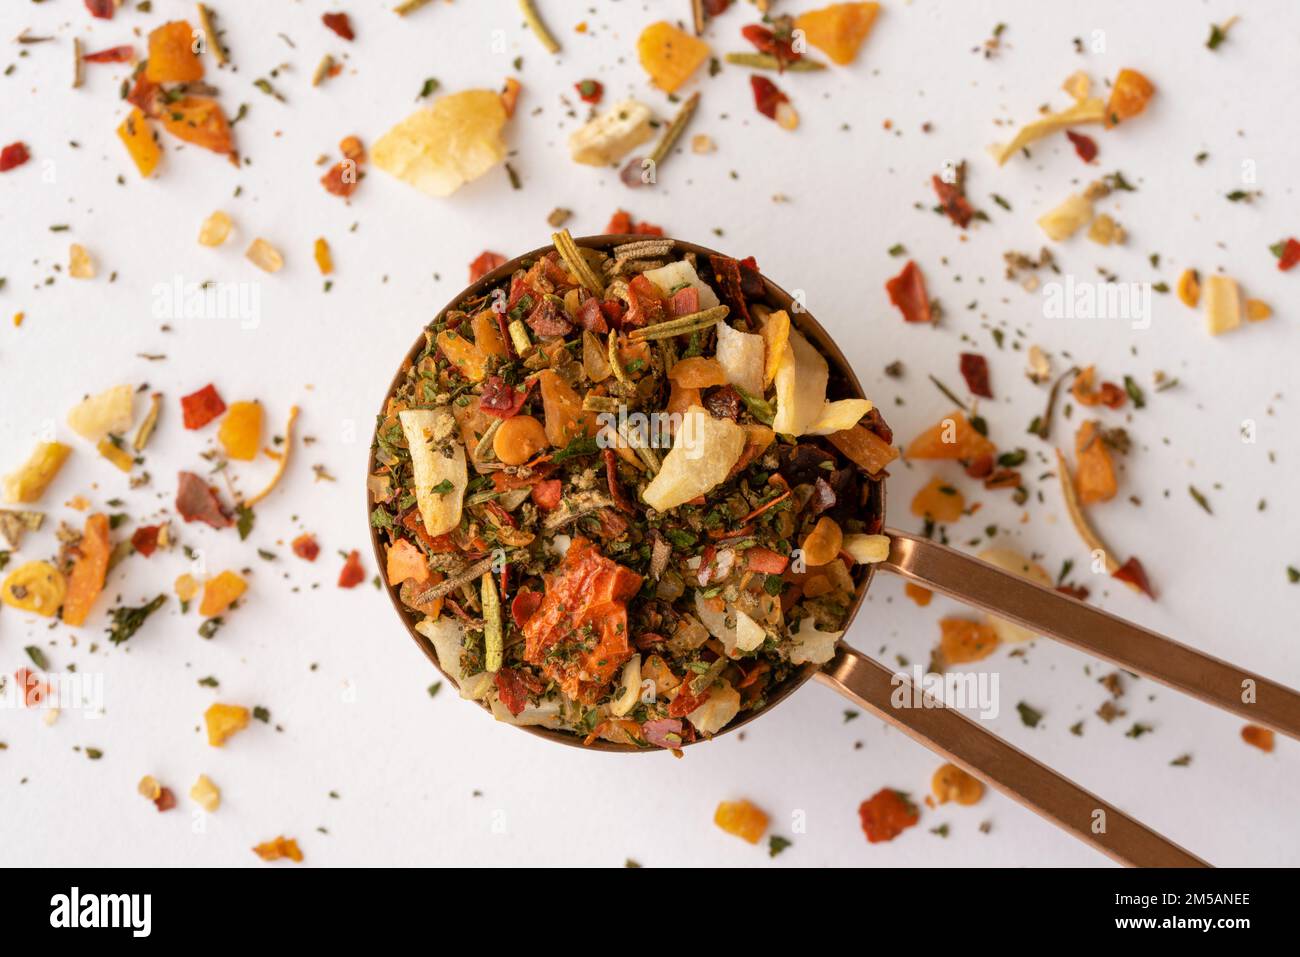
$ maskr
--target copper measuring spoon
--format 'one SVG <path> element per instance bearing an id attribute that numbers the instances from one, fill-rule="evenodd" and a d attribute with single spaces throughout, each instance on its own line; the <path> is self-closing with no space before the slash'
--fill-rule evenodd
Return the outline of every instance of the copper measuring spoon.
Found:
<path id="1" fill-rule="evenodd" d="M 1300 693 L 1207 655 L 1082 602 L 927 539 L 884 528 L 891 541 L 889 557 L 882 563 L 855 567 L 856 595 L 844 626 L 847 635 L 877 569 L 893 573 L 1157 681 L 1281 733 L 1300 739 Z M 924 707 L 896 707 L 892 701 L 897 687 L 911 688 L 910 679 L 840 641 L 835 656 L 821 667 L 811 664 L 772 692 L 764 706 L 727 726 L 715 737 L 733 732 L 771 709 L 814 677 L 936 752 L 1120 863 L 1138 866 L 1207 866 L 1205 862 L 1039 762 L 918 688 Z M 825 355 L 840 386 L 840 398 L 865 395 L 846 358 L 825 329 L 786 291 L 763 276 L 767 306 L 787 311 L 798 328 Z M 465 299 L 482 294 L 552 248 L 545 245 L 496 268 L 456 296 L 434 320 Z M 601 740 L 585 746 L 572 732 L 522 725 L 524 731 L 556 742 L 589 750 L 642 753 L 644 749 Z M 433 644 L 413 628 L 421 616 L 403 607 L 394 588 L 387 593 L 413 639 L 441 672 Z M 867 511 L 884 521 L 885 479 L 869 480 Z M 604 249 L 647 238 L 635 235 L 603 235 L 575 240 L 582 246 Z M 420 335 L 384 394 L 386 401 L 426 342 Z M 724 255 L 703 246 L 675 239 L 676 254 Z M 385 565 L 384 546 L 379 529 L 370 528 L 378 568 Z M 367 514 L 374 507 L 367 496 Z"/>

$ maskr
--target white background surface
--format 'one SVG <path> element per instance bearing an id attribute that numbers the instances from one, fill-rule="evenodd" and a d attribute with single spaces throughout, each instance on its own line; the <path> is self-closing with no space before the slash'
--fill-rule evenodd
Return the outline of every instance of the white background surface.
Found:
<path id="1" fill-rule="evenodd" d="M 866 715 L 845 724 L 841 699 L 812 685 L 746 732 L 674 757 L 583 754 L 498 725 L 447 690 L 431 701 L 424 689 L 437 677 L 373 587 L 338 591 L 339 549 L 360 548 L 371 572 L 362 490 L 370 425 L 394 366 L 427 319 L 462 287 L 467 263 L 485 247 L 510 255 L 546 242 L 551 208 L 572 207 L 574 235 L 598 233 L 618 206 L 679 236 L 754 257 L 779 284 L 807 290 L 810 309 L 833 332 L 903 442 L 950 409 L 925 375 L 961 388 L 956 356 L 964 347 L 989 355 L 997 399 L 982 406 L 998 444 L 1032 450 L 1024 474 L 1044 496 L 1025 525 L 1007 497 L 943 471 L 984 508 L 949 531 L 961 543 L 992 523 L 1054 573 L 1066 557 L 1087 564 L 1027 423 L 1046 399 L 1022 374 L 1027 343 L 1148 385 L 1147 409 L 1108 417 L 1134 437 L 1119 498 L 1092 513 L 1116 551 L 1140 555 L 1160 595 L 1157 604 L 1076 571 L 1104 607 L 1290 685 L 1300 687 L 1299 587 L 1287 584 L 1284 566 L 1300 563 L 1294 496 L 1300 447 L 1290 395 L 1297 355 L 1296 274 L 1279 274 L 1267 245 L 1297 231 L 1300 7 L 1288 2 L 888 3 L 855 66 L 778 79 L 804 121 L 791 135 L 755 113 L 744 69 L 696 78 L 704 99 L 692 130 L 718 142 L 715 155 L 675 154 L 655 190 L 628 191 L 611 172 L 572 165 L 564 142 L 580 118 L 571 84 L 590 75 L 606 84 L 606 103 L 633 94 L 672 115 L 636 64 L 634 38 L 653 19 L 688 16 L 687 2 L 541 3 L 565 49 L 547 57 L 508 0 L 434 4 L 404 21 L 373 1 L 348 3 L 358 41 L 348 46 L 318 22 L 328 4 L 217 2 L 238 72 L 208 70 L 228 111 L 251 104 L 237 137 L 251 164 L 241 169 L 171 139 L 159 175 L 142 183 L 115 136 L 124 66 L 89 66 L 85 88 L 69 89 L 72 37 L 91 50 L 134 41 L 168 18 L 194 16 L 192 3 L 154 0 L 154 12 L 92 22 L 78 1 L 0 5 L 1 80 L 0 140 L 28 142 L 33 162 L 0 178 L 0 467 L 16 467 L 48 422 L 77 450 L 44 501 L 52 519 L 15 560 L 49 556 L 68 498 L 123 499 L 140 522 L 171 510 L 177 469 L 196 469 L 216 430 L 183 431 L 177 398 L 213 380 L 227 401 L 260 398 L 277 432 L 292 402 L 303 406 L 299 435 L 313 436 L 243 544 L 233 532 L 183 525 L 181 539 L 205 552 L 210 569 L 253 568 L 251 592 L 211 642 L 173 600 L 123 648 L 102 642 L 109 600 L 142 603 L 187 568 L 179 552 L 124 562 L 84 630 L 0 610 L 0 664 L 10 676 L 37 643 L 55 667 L 105 675 L 105 715 L 66 714 L 49 728 L 36 712 L 0 710 L 0 843 L 10 864 L 256 865 L 250 846 L 281 833 L 297 837 L 309 864 L 522 864 L 769 865 L 767 853 L 722 834 L 710 821 L 719 799 L 748 796 L 796 843 L 775 865 L 1096 865 L 1101 857 L 996 794 L 974 807 L 925 810 L 920 825 L 889 845 L 865 843 L 856 806 L 884 785 L 924 795 L 938 759 Z M 1238 739 L 1242 722 L 1143 681 L 1129 682 L 1128 717 L 1107 726 L 1095 717 L 1105 666 L 1042 640 L 1017 659 L 1000 653 L 983 663 L 1002 677 L 997 732 L 1216 864 L 1300 864 L 1300 756 L 1290 740 L 1266 756 Z M 1225 270 L 1278 310 L 1276 319 L 1212 341 L 1173 296 L 1156 296 L 1152 328 L 1136 333 L 1125 322 L 1044 320 L 1040 300 L 1002 277 L 1002 252 L 1042 246 L 1034 218 L 1091 179 L 1119 168 L 1139 189 L 1105 205 L 1131 232 L 1128 247 L 1103 249 L 1080 237 L 1054 250 L 1068 273 L 1173 283 L 1184 266 Z M 322 192 L 316 159 L 349 133 L 369 143 L 409 111 L 426 76 L 448 90 L 500 84 L 519 55 L 525 92 L 507 136 L 523 190 L 497 169 L 448 200 L 433 200 L 373 171 L 348 205 Z M 1044 104 L 1067 105 L 1059 84 L 1080 67 L 1101 83 L 1126 65 L 1144 70 L 1160 90 L 1147 115 L 1099 139 L 1098 168 L 1084 168 L 1060 135 L 998 169 L 983 151 Z M 164 391 L 165 415 L 147 457 L 154 484 L 139 492 L 62 423 L 79 397 L 126 380 Z M 926 661 L 949 602 L 918 609 L 882 576 L 848 638 L 883 660 Z M 167 335 L 151 313 L 153 285 L 177 277 L 259 283 L 263 321 L 254 331 L 218 319 L 178 321 Z M 906 327 L 882 290 L 903 262 L 885 251 L 901 241 L 921 265 L 947 316 L 937 328 Z M 969 196 L 993 219 L 964 234 L 931 211 L 930 174 L 962 157 L 970 161 Z M 205 744 L 200 716 L 213 699 L 269 707 L 274 727 L 258 723 L 218 751 Z M 224 806 L 195 834 L 186 793 L 200 771 L 221 786 Z M 902 466 L 891 482 L 892 522 L 915 529 L 906 504 L 933 470 Z M 709 28 L 715 53 L 747 48 L 738 31 L 757 17 L 742 2 Z M 217 207 L 235 217 L 237 234 L 218 251 L 196 245 L 198 223 Z M 265 277 L 241 257 L 258 234 L 285 251 L 286 269 Z M 63 276 L 69 241 L 82 242 L 99 260 L 100 278 L 78 283 Z M 148 772 L 177 792 L 180 808 L 161 816 L 134 790 Z M 328 295 L 309 257 L 319 234 L 333 245 L 338 274 Z M 347 54 L 345 73 L 314 90 L 309 77 L 322 53 Z M 292 557 L 286 543 L 305 528 L 323 544 L 316 567 Z M 1210 22 L 1244 15 L 1217 54 L 1204 49 Z M 1005 21 L 1003 53 L 988 61 L 971 50 Z M 282 105 L 251 86 L 278 65 Z M 1100 31 L 1106 50 L 1077 56 L 1070 40 Z M 25 26 L 56 41 L 23 49 L 10 42 Z M 1036 731 L 1016 718 L 1021 699 L 1045 711 Z M 1182 381 L 1158 396 L 1148 387 L 1157 368 Z M 1237 187 L 1263 190 L 1252 206 L 1223 199 Z M 251 490 L 270 472 L 266 461 L 240 471 Z M 1189 482 L 1210 495 L 1213 518 L 1190 501 Z M 1243 419 L 1258 423 L 1257 444 L 1238 440 Z M 901 384 L 881 372 L 895 358 L 908 369 Z M 1155 728 L 1137 741 L 1124 736 L 1135 719 Z M 313 482 L 317 462 L 339 481 Z M 1249 159 L 1259 182 L 1241 183 Z"/>

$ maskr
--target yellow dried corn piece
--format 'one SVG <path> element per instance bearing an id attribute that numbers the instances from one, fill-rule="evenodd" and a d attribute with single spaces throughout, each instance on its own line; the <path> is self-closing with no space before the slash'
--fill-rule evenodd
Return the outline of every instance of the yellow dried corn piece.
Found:
<path id="1" fill-rule="evenodd" d="M 189 792 L 191 799 L 209 813 L 215 812 L 220 805 L 221 797 L 220 790 L 206 774 L 200 774 Z"/>
<path id="2" fill-rule="evenodd" d="M 69 250 L 69 274 L 71 278 L 82 279 L 90 279 L 96 276 L 96 267 L 93 259 L 88 251 L 80 244 L 72 243 Z"/>
<path id="3" fill-rule="evenodd" d="M 209 745 L 221 748 L 231 736 L 248 727 L 251 715 L 248 709 L 241 706 L 215 703 L 206 710 L 204 715 Z"/>
<path id="4" fill-rule="evenodd" d="M 246 251 L 246 258 L 259 268 L 268 273 L 276 273 L 284 266 L 283 256 L 273 245 L 261 238 L 255 238 Z"/>
<path id="5" fill-rule="evenodd" d="M 233 227 L 231 217 L 223 211 L 217 210 L 205 218 L 200 228 L 198 240 L 201 245 L 215 247 L 222 245 L 228 237 Z"/>

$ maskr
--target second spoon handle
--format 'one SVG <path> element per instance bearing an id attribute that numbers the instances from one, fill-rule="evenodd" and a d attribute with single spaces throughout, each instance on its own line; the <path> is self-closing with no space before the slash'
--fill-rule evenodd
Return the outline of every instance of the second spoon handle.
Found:
<path id="1" fill-rule="evenodd" d="M 914 535 L 886 529 L 891 541 L 889 559 L 877 566 L 967 603 L 1155 680 L 1256 723 L 1300 740 L 1300 695 L 1296 691 L 1184 645 L 1052 589 L 1037 584 L 958 551 Z"/>

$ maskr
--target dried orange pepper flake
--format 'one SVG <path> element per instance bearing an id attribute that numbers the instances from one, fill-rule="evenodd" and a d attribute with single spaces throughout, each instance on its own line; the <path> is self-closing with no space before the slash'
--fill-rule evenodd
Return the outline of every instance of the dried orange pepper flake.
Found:
<path id="1" fill-rule="evenodd" d="M 211 746 L 222 747 L 231 736 L 248 727 L 251 715 L 249 710 L 241 706 L 215 703 L 206 710 L 204 715 L 208 741 Z"/>
<path id="2" fill-rule="evenodd" d="M 273 861 L 283 859 L 287 859 L 297 862 L 303 861 L 303 855 L 298 846 L 295 839 L 289 839 L 282 836 L 278 836 L 271 841 L 262 843 L 254 847 L 253 851 L 264 861 Z"/>
<path id="3" fill-rule="evenodd" d="M 261 404 L 255 400 L 250 402 L 235 402 L 230 405 L 218 432 L 218 439 L 230 458 L 242 461 L 251 461 L 255 459 L 260 445 L 263 421 L 263 412 Z"/>
<path id="4" fill-rule="evenodd" d="M 322 276 L 327 276 L 332 274 L 334 268 L 331 251 L 328 242 L 323 236 L 315 240 L 314 247 L 314 259 Z"/>
<path id="5" fill-rule="evenodd" d="M 940 621 L 941 635 L 941 652 L 944 659 L 948 664 L 962 664 L 981 660 L 989 656 L 997 647 L 998 637 L 995 631 L 986 624 L 971 620 L 959 618 L 945 618 Z"/>
<path id="6" fill-rule="evenodd" d="M 925 587 L 909 582 L 905 584 L 905 593 L 909 598 L 915 602 L 918 607 L 925 607 L 929 605 L 933 597 L 933 592 Z"/>
<path id="7" fill-rule="evenodd" d="M 757 844 L 767 830 L 769 819 L 766 813 L 749 801 L 744 799 L 733 802 L 724 801 L 719 803 L 715 811 L 714 822 L 719 828 L 752 844 Z"/>
<path id="8" fill-rule="evenodd" d="M 227 570 L 208 580 L 203 586 L 203 596 L 199 610 L 200 614 L 206 617 L 219 616 L 247 591 L 247 582 L 235 572 Z"/>
<path id="9" fill-rule="evenodd" d="M 1274 731 L 1262 727 L 1248 724 L 1241 729 L 1241 737 L 1246 743 L 1265 752 L 1271 753 L 1274 749 Z"/>
<path id="10" fill-rule="evenodd" d="M 941 804 L 953 801 L 960 805 L 967 806 L 977 803 L 984 793 L 984 786 L 980 781 L 962 769 L 951 763 L 945 763 L 938 768 L 932 777 L 931 786 L 936 800 Z"/>

